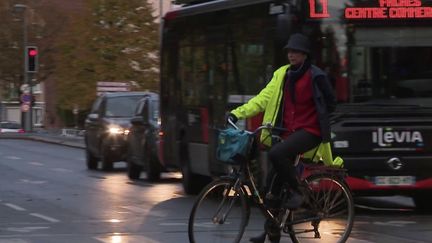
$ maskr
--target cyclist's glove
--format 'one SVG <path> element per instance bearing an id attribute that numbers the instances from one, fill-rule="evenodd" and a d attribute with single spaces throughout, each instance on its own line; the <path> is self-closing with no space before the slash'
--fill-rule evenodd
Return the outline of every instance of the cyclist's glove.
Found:
<path id="1" fill-rule="evenodd" d="M 238 119 L 234 114 L 230 113 L 229 113 L 226 118 L 226 125 L 227 125 L 231 124 L 229 122 L 230 119 L 234 124 L 238 121 Z"/>

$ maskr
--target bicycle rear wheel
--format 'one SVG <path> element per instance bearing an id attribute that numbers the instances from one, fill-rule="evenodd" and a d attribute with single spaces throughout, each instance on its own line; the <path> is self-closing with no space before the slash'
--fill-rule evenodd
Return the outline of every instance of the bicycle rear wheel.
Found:
<path id="1" fill-rule="evenodd" d="M 342 243 L 347 240 L 353 227 L 354 215 L 354 205 L 352 196 L 350 190 L 343 180 L 334 177 L 330 175 L 321 174 L 319 175 L 313 175 L 306 179 L 305 184 L 305 202 L 302 208 L 292 211 L 289 216 L 288 225 L 285 230 L 289 234 L 292 241 L 296 243 L 303 242 L 333 242 Z M 304 220 L 307 222 L 300 222 Z"/>
<path id="2" fill-rule="evenodd" d="M 235 182 L 228 179 L 221 179 L 213 182 L 206 186 L 197 198 L 190 214 L 188 229 L 190 243 L 214 243 L 218 242 L 229 243 L 235 243 L 240 242 L 246 226 L 248 218 L 248 208 L 245 196 L 242 190 L 233 188 Z"/>

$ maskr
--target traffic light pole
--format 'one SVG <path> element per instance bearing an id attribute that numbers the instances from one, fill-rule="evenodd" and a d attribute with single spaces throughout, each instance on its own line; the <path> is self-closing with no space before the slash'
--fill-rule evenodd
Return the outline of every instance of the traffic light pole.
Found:
<path id="1" fill-rule="evenodd" d="M 27 25 L 27 17 L 25 11 L 23 11 L 23 47 L 24 63 L 23 67 L 24 73 L 23 71 L 24 79 L 24 84 L 28 84 L 30 89 L 30 95 L 33 95 L 32 89 L 32 85 L 29 81 L 29 75 L 27 68 L 28 64 L 27 51 L 28 40 Z M 33 108 L 31 102 L 30 103 L 29 108 L 27 112 L 22 112 L 22 116 L 24 117 L 23 127 L 26 132 L 30 132 L 33 130 L 32 127 L 32 110 Z M 26 6 L 24 9 L 26 10 Z"/>
<path id="2" fill-rule="evenodd" d="M 27 45 L 28 39 L 27 22 L 27 18 L 26 14 L 27 10 L 27 5 L 21 4 L 15 4 L 14 6 L 14 10 L 22 13 L 23 31 L 23 84 L 27 84 L 29 86 L 30 92 L 31 97 L 33 97 L 32 83 L 30 81 L 30 74 L 28 71 L 28 64 Z M 25 131 L 32 131 L 33 129 L 32 118 L 32 102 L 30 102 L 28 111 L 23 110 L 21 111 L 22 123 L 22 127 L 23 127 Z"/>
<path id="3" fill-rule="evenodd" d="M 27 112 L 25 112 L 25 120 L 27 125 L 26 126 L 25 131 L 29 131 L 29 132 L 33 131 L 33 109 L 33 98 L 34 100 L 33 93 L 33 89 L 32 74 L 27 72 L 27 83 L 29 86 L 29 92 L 31 99 L 31 100 L 28 105 L 29 105 L 29 108 Z"/>

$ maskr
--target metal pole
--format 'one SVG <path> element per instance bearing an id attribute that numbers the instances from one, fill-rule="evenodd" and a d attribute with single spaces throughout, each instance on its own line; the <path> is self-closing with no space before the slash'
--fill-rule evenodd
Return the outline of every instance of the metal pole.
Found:
<path id="1" fill-rule="evenodd" d="M 33 95 L 33 84 L 32 77 L 33 75 L 29 73 L 27 73 L 27 81 L 28 81 L 31 100 L 29 105 L 29 109 L 26 116 L 27 116 L 28 124 L 28 131 L 33 131 Z"/>
<path id="2" fill-rule="evenodd" d="M 29 85 L 30 93 L 31 98 L 33 94 L 32 85 L 30 82 L 29 75 L 26 68 L 27 56 L 26 50 L 28 43 L 27 19 L 26 12 L 27 8 L 25 6 L 23 14 L 23 38 L 24 48 L 23 46 L 24 52 L 24 83 Z M 29 105 L 29 109 L 24 115 L 25 119 L 24 130 L 27 131 L 31 132 L 32 130 L 32 112 L 33 106 L 32 108 L 32 103 L 31 101 Z"/>
<path id="3" fill-rule="evenodd" d="M 27 66 L 27 56 L 26 49 L 28 42 L 27 23 L 27 19 L 26 14 L 27 6 L 23 4 L 15 4 L 14 6 L 15 10 L 17 10 L 22 11 L 23 31 L 23 82 L 24 84 L 28 84 L 30 87 L 30 95 L 32 95 L 32 89 L 31 85 L 29 81 L 28 73 L 26 68 Z M 32 129 L 32 123 L 31 119 L 32 113 L 32 107 L 30 102 L 30 106 L 29 111 L 21 113 L 23 118 L 23 127 L 25 131 L 31 131 Z"/>
<path id="4" fill-rule="evenodd" d="M 159 29 L 160 37 L 162 37 L 162 25 L 163 9 L 163 0 L 160 0 L 159 3 L 159 23 L 160 27 L 159 25 L 160 28 Z"/>
<path id="5" fill-rule="evenodd" d="M 160 0 L 159 5 L 159 13 L 160 11 L 159 18 L 161 22 L 163 11 L 163 0 Z"/>
<path id="6" fill-rule="evenodd" d="M 159 51 L 163 50 L 162 49 L 162 39 L 163 25 L 162 20 L 163 22 L 163 0 L 160 0 L 159 3 Z"/>

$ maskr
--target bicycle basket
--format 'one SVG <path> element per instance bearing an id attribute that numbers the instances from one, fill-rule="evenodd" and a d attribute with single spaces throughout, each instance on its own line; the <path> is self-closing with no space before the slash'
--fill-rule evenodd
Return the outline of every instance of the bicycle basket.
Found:
<path id="1" fill-rule="evenodd" d="M 240 163 L 243 159 L 247 158 L 250 147 L 253 141 L 253 135 L 251 135 L 242 130 L 231 128 L 226 128 L 228 129 L 221 130 L 218 137 L 216 155 L 218 160 L 225 163 L 229 164 L 233 164 L 235 165 Z"/>

